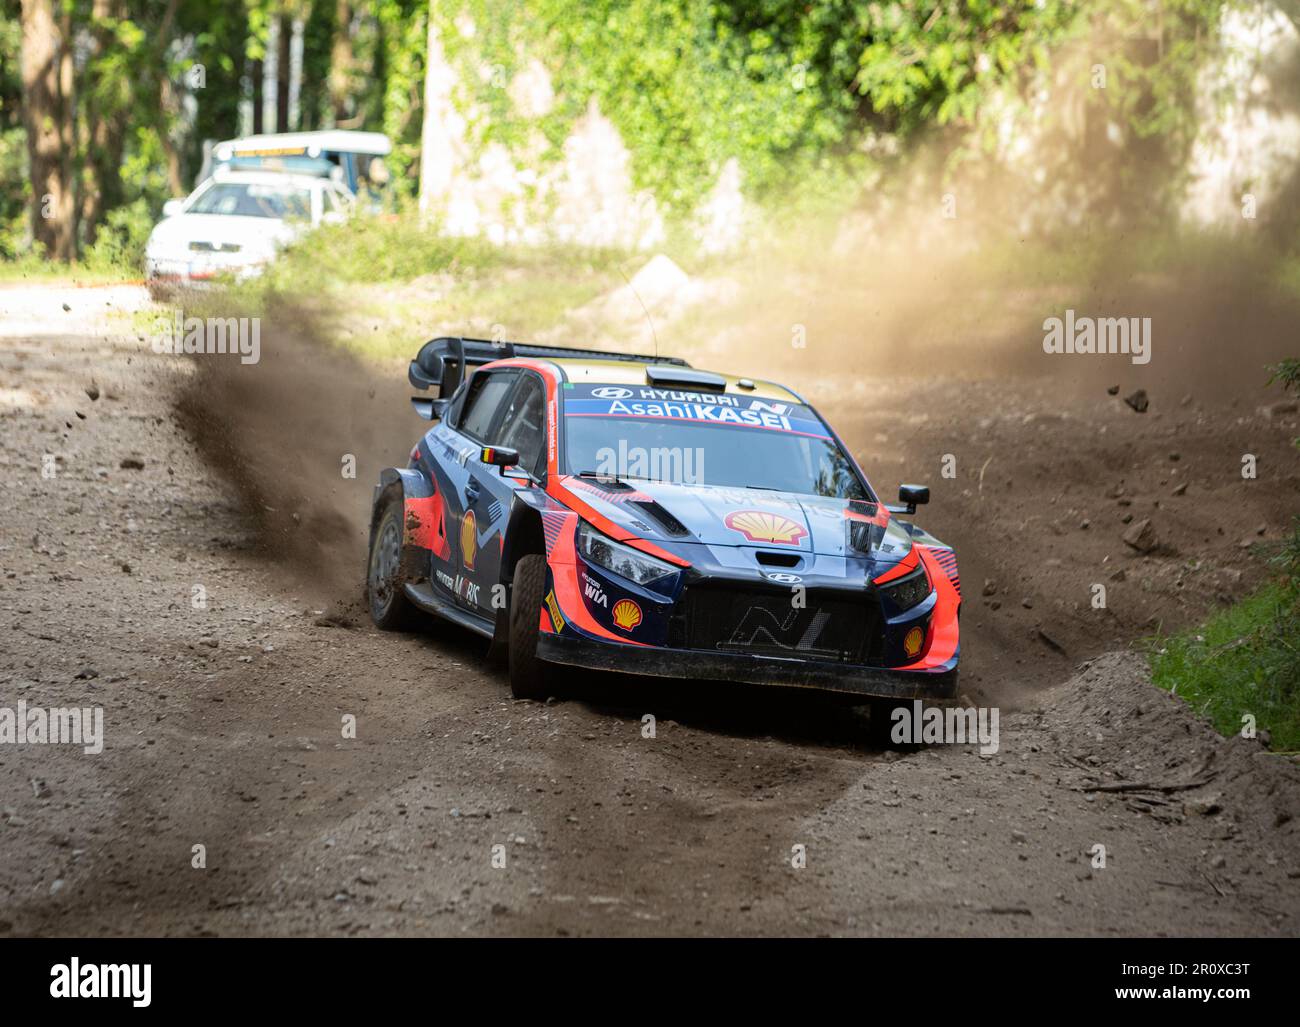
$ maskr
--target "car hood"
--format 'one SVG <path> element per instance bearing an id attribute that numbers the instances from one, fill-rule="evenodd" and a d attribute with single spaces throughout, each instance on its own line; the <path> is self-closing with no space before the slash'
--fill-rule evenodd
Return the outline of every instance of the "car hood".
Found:
<path id="1" fill-rule="evenodd" d="M 228 215 L 194 214 L 183 213 L 164 220 L 155 227 L 149 241 L 150 247 L 174 247 L 187 248 L 192 241 L 264 251 L 272 249 L 275 244 L 290 241 L 300 229 L 289 223 L 277 219 Z"/>
<path id="2" fill-rule="evenodd" d="M 568 478 L 565 482 L 569 489 L 614 523 L 638 536 L 667 541 L 698 542 L 714 546 L 752 546 L 771 550 L 836 555 L 867 549 L 888 556 L 893 548 L 907 548 L 895 534 L 886 532 L 890 514 L 879 504 L 758 489 L 687 485 L 637 480 L 619 485 L 588 478 Z M 852 521 L 861 525 L 856 531 L 858 545 L 850 545 Z"/>

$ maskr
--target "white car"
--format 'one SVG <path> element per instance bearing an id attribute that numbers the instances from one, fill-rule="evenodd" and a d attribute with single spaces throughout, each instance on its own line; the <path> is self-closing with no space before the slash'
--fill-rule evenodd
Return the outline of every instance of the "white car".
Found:
<path id="1" fill-rule="evenodd" d="M 263 265 L 273 259 L 279 249 L 313 226 L 342 221 L 353 210 L 354 198 L 344 187 L 327 177 L 269 171 L 219 169 L 184 200 L 170 200 L 163 207 L 164 220 L 154 227 L 145 249 L 145 276 L 151 288 L 168 283 L 190 283 L 210 279 L 224 272 L 233 272 L 239 278 L 258 273 Z"/>

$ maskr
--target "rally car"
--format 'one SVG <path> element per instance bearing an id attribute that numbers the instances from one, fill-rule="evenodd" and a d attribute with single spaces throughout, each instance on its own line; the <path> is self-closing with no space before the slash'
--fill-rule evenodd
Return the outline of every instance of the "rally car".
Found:
<path id="1" fill-rule="evenodd" d="M 412 398 L 417 414 L 435 422 L 411 450 L 407 467 L 384 469 L 374 493 L 367 585 L 370 613 L 380 629 L 405 629 L 426 613 L 450 620 L 491 640 L 489 652 L 507 665 L 513 695 L 533 699 L 555 694 L 565 666 L 678 678 L 800 687 L 888 700 L 952 698 L 956 690 L 961 592 L 954 551 L 899 515 L 929 501 L 928 487 L 902 485 L 899 506 L 884 505 L 833 430 L 798 394 L 778 384 L 697 370 L 680 359 L 446 337 L 426 342 L 408 369 L 410 384 L 433 395 Z"/>

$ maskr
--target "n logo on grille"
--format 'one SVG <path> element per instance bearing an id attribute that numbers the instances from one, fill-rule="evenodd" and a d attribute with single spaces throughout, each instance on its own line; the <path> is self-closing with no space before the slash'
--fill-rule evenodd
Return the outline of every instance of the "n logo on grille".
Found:
<path id="1" fill-rule="evenodd" d="M 825 653 L 839 657 L 840 651 L 834 647 L 824 648 L 817 645 L 830 616 L 827 611 L 791 608 L 781 612 L 763 606 L 750 606 L 727 640 L 718 643 L 719 649 L 764 650 L 776 649 L 802 653 Z"/>

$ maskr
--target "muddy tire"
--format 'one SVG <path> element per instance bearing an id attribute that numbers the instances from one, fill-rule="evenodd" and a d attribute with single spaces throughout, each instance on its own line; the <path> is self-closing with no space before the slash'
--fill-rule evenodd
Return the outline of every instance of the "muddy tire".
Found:
<path id="1" fill-rule="evenodd" d="M 536 657 L 540 617 L 546 584 L 547 566 L 545 557 L 541 555 L 531 555 L 521 558 L 515 570 L 510 606 L 508 660 L 511 690 L 514 697 L 520 699 L 544 700 L 553 693 L 550 689 L 550 674 L 548 665 Z"/>
<path id="2" fill-rule="evenodd" d="M 367 575 L 367 603 L 372 620 L 381 630 L 404 631 L 417 627 L 421 620 L 420 611 L 409 602 L 403 591 L 402 556 L 403 528 L 403 501 L 400 491 L 391 491 L 383 498 L 384 505 L 371 541 Z"/>

